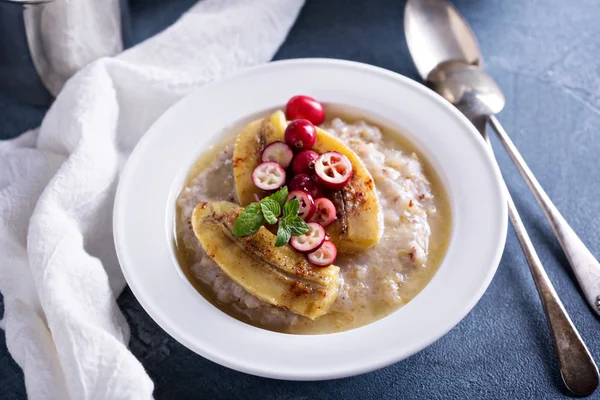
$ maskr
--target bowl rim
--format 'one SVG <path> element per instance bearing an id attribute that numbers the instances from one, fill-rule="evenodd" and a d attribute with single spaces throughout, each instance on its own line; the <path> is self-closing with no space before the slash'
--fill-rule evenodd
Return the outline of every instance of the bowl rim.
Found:
<path id="1" fill-rule="evenodd" d="M 151 126 L 132 152 L 122 172 L 115 199 L 113 222 L 115 246 L 123 273 L 137 300 L 159 326 L 189 349 L 213 361 L 236 370 L 264 377 L 293 380 L 319 380 L 346 377 L 375 370 L 406 358 L 425 348 L 445 334 L 463 319 L 479 300 L 489 285 L 497 269 L 505 245 L 507 226 L 507 210 L 500 172 L 487 147 L 471 123 L 456 109 L 442 98 L 424 86 L 408 78 L 382 68 L 351 61 L 312 58 L 278 61 L 247 69 L 222 80 L 203 86 L 174 104 Z M 492 193 L 480 193 L 481 204 L 469 204 L 493 213 L 489 216 L 491 228 L 485 228 L 485 259 L 488 266 L 477 278 L 476 285 L 471 285 L 468 296 L 460 295 L 460 309 L 452 310 L 452 317 L 437 325 L 428 319 L 426 323 L 435 333 L 428 331 L 417 338 L 407 347 L 403 342 L 383 353 L 377 347 L 377 357 L 347 359 L 330 339 L 334 337 L 366 350 L 371 346 L 364 343 L 369 336 L 379 337 L 381 329 L 390 329 L 390 317 L 402 314 L 416 314 L 412 309 L 426 303 L 418 299 L 436 279 L 450 254 L 446 255 L 434 277 L 412 301 L 389 316 L 363 327 L 344 332 L 324 335 L 294 335 L 278 333 L 251 326 L 226 315 L 212 305 L 213 311 L 203 307 L 203 317 L 212 322 L 220 324 L 245 335 L 252 344 L 247 349 L 237 345 L 238 354 L 229 354 L 206 340 L 205 332 L 197 330 L 193 336 L 174 323 L 161 301 L 170 304 L 172 300 L 159 291 L 149 292 L 150 278 L 146 279 L 139 264 L 141 248 L 131 237 L 132 224 L 128 224 L 129 214 L 134 213 L 139 223 L 141 211 L 133 211 L 130 196 L 135 197 L 136 178 L 140 178 L 144 168 L 140 164 L 153 142 L 163 136 L 167 126 L 175 122 L 183 111 L 219 88 L 227 88 L 236 83 L 265 79 L 265 75 L 306 74 L 307 78 L 319 70 L 324 74 L 352 75 L 362 77 L 366 81 L 387 82 L 395 90 L 414 93 L 414 99 L 432 107 L 428 112 L 452 122 L 455 130 L 461 132 L 460 140 L 469 145 L 481 171 L 462 171 L 476 175 L 482 173 L 486 175 L 487 185 L 482 177 L 481 183 Z M 262 352 L 260 359 L 250 360 L 247 355 L 258 349 L 268 349 L 270 343 L 288 345 L 293 342 L 298 348 L 296 355 L 301 366 L 290 367 L 277 353 Z M 340 361 L 324 367 L 310 364 L 310 360 L 301 357 L 300 351 L 310 350 L 315 346 L 336 348 Z M 455 205 L 457 188 L 448 186 L 448 171 L 434 167 L 446 189 L 453 212 L 453 225 L 450 247 L 458 239 L 453 235 L 461 233 L 463 222 L 454 219 L 467 214 L 464 209 L 457 214 Z M 163 240 L 173 234 L 172 215 L 160 215 Z M 167 248 L 152 249 L 160 259 L 177 263 Z M 180 160 L 175 181 L 181 182 L 190 165 L 188 156 L 186 164 Z M 432 149 L 414 142 L 414 133 L 403 128 L 399 128 L 417 148 L 426 153 Z M 174 206 L 178 183 L 172 183 L 165 204 Z M 253 110 L 237 115 L 239 126 L 248 121 L 257 112 Z M 426 154 L 429 164 L 437 164 L 437 157 Z M 179 268 L 179 279 L 183 279 L 191 286 Z M 312 95 L 315 90 L 308 90 L 296 92 Z M 332 85 L 342 89 L 341 83 L 332 81 Z M 345 93 L 332 94 L 342 99 Z M 228 338 L 231 332 L 219 332 Z M 265 112 L 265 106 L 254 105 Z M 201 295 L 196 292 L 197 296 L 210 305 Z M 469 234 L 472 240 L 482 239 Z M 142 237 L 149 232 L 138 231 Z M 158 216 L 152 216 L 152 225 L 155 221 Z M 362 89 L 371 90 L 362 83 Z M 219 134 L 212 132 L 211 139 Z M 471 225 L 474 217 L 468 216 Z M 226 323 L 219 320 L 230 318 Z M 281 99 L 288 98 L 282 93 Z"/>

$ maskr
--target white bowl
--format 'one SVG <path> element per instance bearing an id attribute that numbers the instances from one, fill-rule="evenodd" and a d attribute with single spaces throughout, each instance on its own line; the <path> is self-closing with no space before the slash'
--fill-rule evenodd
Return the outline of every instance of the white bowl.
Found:
<path id="1" fill-rule="evenodd" d="M 272 63 L 245 71 L 232 77 L 201 88 L 172 107 L 151 127 L 134 150 L 122 174 L 116 197 L 114 216 L 115 244 L 123 272 L 135 296 L 150 315 L 166 332 L 193 351 L 219 364 L 254 375 L 291 380 L 318 380 L 344 377 L 372 371 L 408 357 L 426 347 L 449 331 L 471 310 L 487 288 L 497 268 L 505 241 L 507 226 L 507 210 L 498 170 L 478 133 L 465 117 L 449 104 L 424 86 L 390 71 L 354 62 L 319 59 L 305 59 Z M 197 157 L 226 133 L 238 129 L 246 122 L 282 105 L 295 94 L 308 94 L 327 104 L 341 105 L 361 111 L 362 116 L 403 133 L 425 156 L 439 174 L 450 198 L 453 222 L 452 235 L 447 254 L 431 282 L 409 303 L 389 316 L 369 325 L 345 332 L 325 335 L 297 335 L 277 333 L 251 326 L 226 315 L 203 298 L 186 279 L 176 261 L 173 236 L 175 201 L 189 167 Z"/>

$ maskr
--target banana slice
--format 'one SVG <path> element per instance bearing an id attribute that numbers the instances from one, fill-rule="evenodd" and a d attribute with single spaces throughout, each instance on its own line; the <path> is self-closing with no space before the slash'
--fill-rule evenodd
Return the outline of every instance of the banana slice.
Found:
<path id="1" fill-rule="evenodd" d="M 358 155 L 340 140 L 322 129 L 317 128 L 317 140 L 313 150 L 320 154 L 330 151 L 336 151 L 345 155 L 353 165 L 353 174 L 349 182 L 343 189 L 332 192 L 328 195 L 336 207 L 337 215 L 337 220 L 325 229 L 331 237 L 331 241 L 335 244 L 340 252 L 350 253 L 364 250 L 378 243 L 383 229 L 383 221 L 380 206 L 373 179 Z"/>
<path id="2" fill-rule="evenodd" d="M 338 219 L 326 229 L 340 252 L 351 253 L 364 250 L 379 242 L 383 228 L 383 222 L 379 203 L 373 179 L 363 163 L 354 151 L 337 138 L 322 129 L 317 128 L 317 140 L 313 150 L 319 153 L 330 151 L 336 151 L 345 155 L 351 162 L 353 166 L 353 175 L 350 181 L 342 190 L 331 192 L 328 196 L 335 205 L 338 215 Z M 260 162 L 260 155 L 265 146 L 275 141 L 284 141 L 284 135 L 287 124 L 284 113 L 280 110 L 261 120 L 255 121 L 246 126 L 238 136 L 236 141 L 233 158 L 236 189 L 240 204 L 244 206 L 254 201 L 255 192 L 261 197 L 267 194 L 258 189 L 253 183 L 251 177 L 253 170 Z"/>
<path id="3" fill-rule="evenodd" d="M 338 267 L 333 265 L 323 268 L 311 266 L 304 255 L 298 253 L 288 245 L 274 248 L 275 236 L 264 227 L 254 234 L 246 237 L 236 237 L 231 232 L 234 223 L 242 208 L 233 203 L 222 201 L 200 203 L 193 212 L 192 223 L 195 234 L 205 251 L 229 277 L 246 290 L 263 301 L 311 319 L 315 319 L 327 313 L 338 294 L 341 280 Z"/>
<path id="4" fill-rule="evenodd" d="M 252 174 L 255 168 L 261 161 L 261 153 L 266 146 L 271 143 L 284 140 L 284 134 L 287 124 L 284 113 L 278 110 L 266 118 L 252 122 L 246 126 L 238 136 L 235 144 L 233 157 L 234 173 L 234 177 L 236 185 L 236 190 L 240 204 L 244 206 L 254 201 L 254 194 L 258 194 L 261 198 L 268 194 L 268 193 L 257 188 L 252 181 Z"/>

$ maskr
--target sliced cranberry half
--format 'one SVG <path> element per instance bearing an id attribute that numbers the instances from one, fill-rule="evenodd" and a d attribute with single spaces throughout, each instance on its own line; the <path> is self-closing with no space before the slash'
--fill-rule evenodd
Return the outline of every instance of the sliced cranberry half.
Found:
<path id="1" fill-rule="evenodd" d="M 286 177 L 286 172 L 277 162 L 263 162 L 256 167 L 252 174 L 252 181 L 258 188 L 266 191 L 270 191 L 278 189 L 285 185 Z"/>
<path id="2" fill-rule="evenodd" d="M 315 201 L 315 207 L 316 209 L 313 216 L 311 220 L 319 223 L 323 226 L 326 227 L 335 221 L 336 217 L 336 209 L 333 203 L 329 199 L 325 198 L 320 198 Z"/>
<path id="3" fill-rule="evenodd" d="M 346 156 L 338 152 L 333 151 L 324 153 L 315 161 L 315 172 L 319 182 L 329 189 L 338 190 L 344 187 L 349 181 L 352 176 L 353 168 L 351 163 Z"/>
<path id="4" fill-rule="evenodd" d="M 316 209 L 314 200 L 310 194 L 304 191 L 298 190 L 294 190 L 289 193 L 287 201 L 297 199 L 300 205 L 299 209 L 298 214 L 304 221 L 309 221 L 314 214 Z"/>
<path id="5" fill-rule="evenodd" d="M 321 267 L 325 267 L 330 265 L 334 263 L 337 257 L 337 249 L 335 245 L 331 242 L 327 240 L 324 240 L 320 247 L 315 251 L 308 254 L 308 259 L 311 264 Z"/>
<path id="6" fill-rule="evenodd" d="M 298 236 L 292 236 L 290 243 L 293 248 L 299 252 L 304 253 L 308 253 L 313 252 L 319 248 L 324 242 L 326 233 L 324 228 L 319 224 L 315 222 L 309 222 L 308 224 L 309 230 L 305 234 Z"/>
<path id="7" fill-rule="evenodd" d="M 292 149 L 285 143 L 278 141 L 272 143 L 265 147 L 261 154 L 261 162 L 275 162 L 285 169 L 290 165 L 294 156 Z"/>

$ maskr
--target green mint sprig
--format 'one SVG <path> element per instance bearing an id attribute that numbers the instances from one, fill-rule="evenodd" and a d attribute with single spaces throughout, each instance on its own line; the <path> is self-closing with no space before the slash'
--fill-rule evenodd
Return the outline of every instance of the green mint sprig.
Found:
<path id="1" fill-rule="evenodd" d="M 257 202 L 252 203 L 245 207 L 236 220 L 233 228 L 232 233 L 238 237 L 247 236 L 257 232 L 264 223 L 274 224 L 279 223 L 276 236 L 275 247 L 280 247 L 288 243 L 292 236 L 298 236 L 307 232 L 309 228 L 305 221 L 298 214 L 300 204 L 297 199 L 287 202 L 288 192 L 287 186 L 285 186 L 277 192 Z M 279 218 L 283 210 L 283 216 Z"/>
<path id="2" fill-rule="evenodd" d="M 272 199 L 266 198 L 260 201 L 260 207 L 263 215 L 265 219 L 269 224 L 273 224 L 277 223 L 279 214 L 281 213 L 281 207 L 279 203 Z"/>
<path id="3" fill-rule="evenodd" d="M 291 236 L 299 236 L 307 232 L 309 228 L 305 221 L 298 215 L 299 205 L 298 199 L 294 199 L 284 205 L 284 216 L 279 222 L 275 244 L 275 247 L 279 247 L 284 245 L 289 242 Z"/>
<path id="4" fill-rule="evenodd" d="M 265 219 L 261 211 L 261 207 L 259 203 L 251 203 L 243 210 L 237 218 L 232 229 L 232 233 L 237 236 L 246 236 L 254 233 L 258 231 L 260 227 L 265 223 Z"/>

